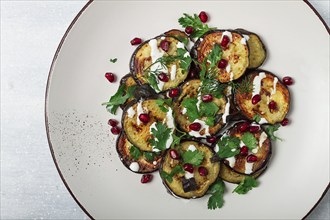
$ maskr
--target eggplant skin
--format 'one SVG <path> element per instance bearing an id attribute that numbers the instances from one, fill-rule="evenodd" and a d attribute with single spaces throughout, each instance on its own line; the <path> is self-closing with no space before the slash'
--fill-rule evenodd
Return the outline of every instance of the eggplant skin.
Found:
<path id="1" fill-rule="evenodd" d="M 140 157 L 136 160 L 134 160 L 130 154 L 130 149 L 133 145 L 129 142 L 124 132 L 122 132 L 119 136 L 117 140 L 116 148 L 120 159 L 125 166 L 126 167 L 131 171 L 137 173 L 150 173 L 155 171 L 159 169 L 161 160 L 162 160 L 162 155 L 159 155 L 155 156 L 154 161 L 149 161 L 143 156 Z M 137 162 L 139 165 L 139 169 L 137 172 L 133 171 L 129 168 L 132 162 Z M 141 153 L 144 154 L 143 150 Z"/>
<path id="2" fill-rule="evenodd" d="M 126 88 L 125 93 L 126 93 L 128 88 L 132 86 L 137 85 L 137 84 L 132 75 L 132 74 L 129 73 L 127 74 L 121 78 L 120 82 L 120 86 L 121 85 L 125 84 Z M 123 109 L 124 109 L 127 104 L 135 99 L 135 97 L 130 97 L 132 98 L 127 99 L 125 103 L 120 106 L 122 110 Z"/>
<path id="3" fill-rule="evenodd" d="M 239 32 L 243 35 L 247 35 L 249 38 L 247 41 L 249 48 L 250 52 L 249 57 L 249 64 L 248 68 L 251 69 L 255 69 L 261 66 L 264 62 L 267 56 L 267 51 L 265 46 L 259 35 L 258 35 L 255 33 L 240 28 L 235 30 Z"/>
<path id="4" fill-rule="evenodd" d="M 211 162 L 211 159 L 215 154 L 213 150 L 206 145 L 195 141 L 185 141 L 181 142 L 177 149 L 178 152 L 183 151 L 187 151 L 190 145 L 196 146 L 196 149 L 204 153 L 205 157 L 200 165 L 204 167 L 208 170 L 208 176 L 200 176 L 198 171 L 198 167 L 194 167 L 194 171 L 193 174 L 197 184 L 198 189 L 193 191 L 185 192 L 184 191 L 182 183 L 182 178 L 184 178 L 185 174 L 180 173 L 173 176 L 173 180 L 170 184 L 166 179 L 162 179 L 163 183 L 169 192 L 174 196 L 187 199 L 192 199 L 201 197 L 205 195 L 210 185 L 212 185 L 216 180 L 219 174 L 220 168 L 220 162 Z M 170 157 L 169 150 L 167 150 L 164 157 L 159 170 L 160 172 L 164 171 L 170 173 L 175 166 L 179 165 L 183 166 L 183 161 L 179 160 L 175 160 Z"/>
<path id="5" fill-rule="evenodd" d="M 174 37 L 178 39 L 179 41 L 182 38 L 189 40 L 188 34 L 187 36 L 186 33 L 180 30 L 176 29 L 172 29 L 170 30 L 165 32 L 164 35 L 170 37 Z"/>
<path id="6" fill-rule="evenodd" d="M 234 100 L 236 105 L 244 116 L 251 120 L 257 115 L 267 120 L 268 124 L 274 124 L 282 121 L 286 116 L 290 109 L 290 94 L 288 88 L 272 73 L 268 71 L 262 70 L 256 70 L 249 73 L 251 86 L 253 83 L 253 79 L 260 74 L 264 72 L 266 77 L 261 81 L 261 87 L 260 91 L 261 101 L 254 105 L 251 101 L 252 99 L 252 93 L 243 93 L 245 94 L 236 93 L 234 96 Z M 269 109 L 269 101 L 276 101 L 276 109 Z M 276 77 L 278 80 L 276 86 L 276 90 L 275 94 L 271 94 L 273 90 L 274 86 L 274 81 Z"/>
<path id="7" fill-rule="evenodd" d="M 239 32 L 231 30 L 212 30 L 204 34 L 196 43 L 194 47 L 195 52 L 194 53 L 197 57 L 198 61 L 201 62 L 206 58 L 213 48 L 214 44 L 218 44 L 220 45 L 223 34 L 226 31 L 230 32 L 232 35 L 232 40 L 227 48 L 222 48 L 222 59 L 228 60 L 228 67 L 230 64 L 230 72 L 225 68 L 223 69 L 217 68 L 218 73 L 217 78 L 220 82 L 225 83 L 240 78 L 245 72 L 249 65 L 249 49 L 243 36 Z"/>

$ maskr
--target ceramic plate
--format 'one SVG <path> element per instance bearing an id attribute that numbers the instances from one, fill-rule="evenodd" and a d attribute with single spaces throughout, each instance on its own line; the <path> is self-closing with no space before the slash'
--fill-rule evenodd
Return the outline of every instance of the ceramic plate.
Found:
<path id="1" fill-rule="evenodd" d="M 140 1 L 97 1 L 88 3 L 70 26 L 57 51 L 50 71 L 46 96 L 46 124 L 50 147 L 56 165 L 65 184 L 76 200 L 91 218 L 102 219 L 135 219 L 139 218 L 148 219 L 271 219 L 302 219 L 318 201 L 329 182 L 329 34 L 318 17 L 304 1 Z M 290 74 L 295 80 L 295 84 L 290 87 L 292 98 L 292 110 L 288 116 L 293 123 L 277 132 L 284 141 L 275 143 L 273 155 L 267 171 L 260 178 L 260 186 L 245 195 L 241 195 L 230 193 L 236 185 L 228 184 L 224 197 L 225 203 L 223 208 L 211 211 L 207 209 L 207 197 L 187 202 L 170 196 L 166 191 L 157 173 L 150 184 L 140 184 L 141 175 L 130 172 L 120 161 L 115 150 L 116 137 L 111 134 L 107 122 L 110 117 L 120 119 L 121 112 L 116 116 L 110 115 L 102 105 L 117 89 L 119 82 L 110 84 L 104 77 L 105 72 L 112 71 L 119 78 L 128 73 L 130 57 L 136 47 L 130 45 L 130 40 L 136 36 L 148 39 L 173 28 L 180 28 L 177 20 L 184 13 L 199 13 L 202 9 L 210 15 L 209 25 L 223 29 L 244 28 L 257 33 L 263 38 L 268 50 L 268 58 L 262 68 L 276 73 L 280 78 Z M 116 63 L 109 62 L 109 58 L 119 58 Z"/>

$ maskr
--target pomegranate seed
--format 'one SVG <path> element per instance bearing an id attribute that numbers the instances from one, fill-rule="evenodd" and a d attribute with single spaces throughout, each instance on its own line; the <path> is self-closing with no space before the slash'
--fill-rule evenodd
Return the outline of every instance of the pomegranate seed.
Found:
<path id="1" fill-rule="evenodd" d="M 143 174 L 141 178 L 141 183 L 144 183 L 142 184 L 146 183 L 151 182 L 151 181 L 153 177 L 153 175 L 151 174 Z"/>
<path id="2" fill-rule="evenodd" d="M 199 15 L 200 20 L 204 23 L 207 22 L 208 18 L 208 15 L 205 13 L 207 12 L 201 11 Z"/>
<path id="3" fill-rule="evenodd" d="M 179 159 L 180 156 L 179 156 L 178 152 L 174 149 L 170 149 L 169 152 L 171 158 L 176 160 Z"/>
<path id="4" fill-rule="evenodd" d="M 205 102 L 211 102 L 213 98 L 214 97 L 210 94 L 206 94 L 208 95 L 203 95 L 202 97 L 202 101 Z"/>
<path id="5" fill-rule="evenodd" d="M 186 163 L 183 165 L 183 169 L 188 172 L 191 173 L 193 173 L 194 169 L 192 164 Z"/>
<path id="6" fill-rule="evenodd" d="M 209 143 L 215 143 L 216 141 L 216 137 L 212 136 L 210 136 L 206 138 L 206 141 Z"/>
<path id="7" fill-rule="evenodd" d="M 115 135 L 118 135 L 120 132 L 122 130 L 118 127 L 116 126 L 111 128 L 111 133 Z"/>
<path id="8" fill-rule="evenodd" d="M 198 168 L 198 173 L 199 171 L 200 176 L 207 176 L 208 175 L 208 171 L 204 166 L 203 168 L 202 166 Z"/>
<path id="9" fill-rule="evenodd" d="M 185 28 L 185 32 L 188 34 L 191 34 L 194 30 L 192 26 L 188 26 Z"/>
<path id="10" fill-rule="evenodd" d="M 243 156 L 247 156 L 248 154 L 248 147 L 246 146 L 244 146 L 240 148 L 240 155 Z"/>
<path id="11" fill-rule="evenodd" d="M 289 121 L 289 119 L 288 118 L 284 118 L 281 122 L 281 125 L 284 126 L 288 125 Z"/>
<path id="12" fill-rule="evenodd" d="M 287 76 L 282 79 L 282 80 L 284 84 L 288 86 L 288 85 L 292 85 L 294 82 L 292 78 L 288 76 Z"/>
<path id="13" fill-rule="evenodd" d="M 256 162 L 258 158 L 257 157 L 257 156 L 251 154 L 251 156 L 250 154 L 247 158 L 247 162 L 252 163 L 252 162 Z"/>
<path id="14" fill-rule="evenodd" d="M 113 127 L 117 126 L 118 123 L 119 122 L 114 119 L 109 119 L 108 124 L 112 127 Z"/>
<path id="15" fill-rule="evenodd" d="M 218 63 L 218 68 L 222 69 L 226 68 L 227 64 L 228 66 L 228 61 L 224 59 L 221 59 Z"/>
<path id="16" fill-rule="evenodd" d="M 199 131 L 201 128 L 201 124 L 197 122 L 193 123 L 189 125 L 190 130 L 197 131 Z"/>
<path id="17" fill-rule="evenodd" d="M 166 52 L 168 52 L 170 44 L 170 42 L 166 40 L 163 40 L 160 42 L 160 46 L 162 49 L 163 50 Z"/>
<path id="18" fill-rule="evenodd" d="M 228 45 L 230 41 L 230 38 L 226 35 L 224 35 L 220 44 L 223 48 L 226 48 Z"/>
<path id="19" fill-rule="evenodd" d="M 254 105 L 258 103 L 260 100 L 261 102 L 261 96 L 258 94 L 257 94 L 253 96 L 252 99 L 252 104 L 254 104 Z"/>
<path id="20" fill-rule="evenodd" d="M 164 82 L 168 82 L 169 81 L 169 77 L 164 73 L 163 72 L 159 74 L 158 77 L 159 80 Z"/>
<path id="21" fill-rule="evenodd" d="M 243 122 L 245 123 L 240 124 L 238 128 L 240 132 L 244 132 L 248 130 L 250 125 L 248 122 Z"/>
<path id="22" fill-rule="evenodd" d="M 170 90 L 168 94 L 168 95 L 170 98 L 174 98 L 174 97 L 178 96 L 179 92 L 179 89 L 178 88 L 174 88 Z"/>
<path id="23" fill-rule="evenodd" d="M 274 110 L 277 108 L 277 103 L 274 101 L 270 101 L 268 105 L 269 109 Z"/>
<path id="24" fill-rule="evenodd" d="M 255 133 L 259 131 L 260 127 L 258 126 L 251 126 L 250 125 L 249 130 L 251 133 Z"/>
<path id="25" fill-rule="evenodd" d="M 139 120 L 144 123 L 145 123 L 145 124 L 149 122 L 150 119 L 148 114 L 144 113 L 143 113 L 139 115 Z"/>
<path id="26" fill-rule="evenodd" d="M 130 41 L 131 45 L 137 45 L 141 43 L 142 41 L 142 39 L 140 38 L 135 38 Z"/>
<path id="27" fill-rule="evenodd" d="M 113 73 L 107 72 L 105 75 L 105 76 L 108 80 L 108 81 L 112 83 L 113 82 L 115 81 L 115 75 Z"/>

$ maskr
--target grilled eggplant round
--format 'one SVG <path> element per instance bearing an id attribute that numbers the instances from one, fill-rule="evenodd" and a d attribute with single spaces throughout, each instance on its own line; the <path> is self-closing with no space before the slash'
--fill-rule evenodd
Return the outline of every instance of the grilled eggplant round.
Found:
<path id="1" fill-rule="evenodd" d="M 204 138 L 208 136 L 213 136 L 222 128 L 225 123 L 225 121 L 222 116 L 226 113 L 226 106 L 229 105 L 225 96 L 223 95 L 219 98 L 213 97 L 210 103 L 214 103 L 219 109 L 215 115 L 215 121 L 213 126 L 208 126 L 205 121 L 208 119 L 206 117 L 198 118 L 197 120 L 191 121 L 188 115 L 188 111 L 184 106 L 184 102 L 186 99 L 193 98 L 197 100 L 197 111 L 201 106 L 202 100 L 200 91 L 201 89 L 201 81 L 197 79 L 191 80 L 182 85 L 181 89 L 181 93 L 179 97 L 174 101 L 174 114 L 175 120 L 178 125 L 180 129 L 186 132 L 190 135 L 198 138 L 202 137 Z M 191 130 L 189 125 L 195 122 L 197 122 L 204 126 L 197 132 Z"/>
<path id="2" fill-rule="evenodd" d="M 180 172 L 173 175 L 172 182 L 162 176 L 162 172 L 169 174 L 178 166 L 183 166 L 183 160 L 181 159 L 176 160 L 171 158 L 169 150 L 167 151 L 161 164 L 160 171 L 163 183 L 170 192 L 175 196 L 188 199 L 201 197 L 205 195 L 210 185 L 212 185 L 216 180 L 218 176 L 220 168 L 220 162 L 212 162 L 211 158 L 215 155 L 212 149 L 205 145 L 194 141 L 184 141 L 176 148 L 181 154 L 193 148 L 204 154 L 204 158 L 199 166 L 193 168 L 193 173 L 188 173 L 190 174 Z M 207 170 L 207 176 L 201 176 L 199 173 L 198 168 L 202 166 Z"/>
<path id="3" fill-rule="evenodd" d="M 261 66 L 265 60 L 267 56 L 267 51 L 265 46 L 260 37 L 255 33 L 248 31 L 244 29 L 236 29 L 236 31 L 240 32 L 246 39 L 248 44 L 250 53 L 249 56 L 249 64 L 248 68 L 251 69 L 255 69 Z"/>
<path id="4" fill-rule="evenodd" d="M 185 80 L 188 74 L 188 68 L 182 68 L 181 65 L 182 60 L 177 57 L 179 47 L 185 51 L 184 57 L 190 57 L 189 52 L 185 48 L 184 44 L 174 37 L 166 36 L 159 36 L 144 42 L 136 49 L 131 58 L 130 64 L 130 68 L 133 76 L 139 84 L 150 84 L 151 86 L 157 93 L 176 87 Z M 167 60 L 171 58 L 171 62 Z M 166 59 L 167 61 L 163 61 Z"/>
<path id="5" fill-rule="evenodd" d="M 288 88 L 273 74 L 267 71 L 261 70 L 255 70 L 247 76 L 249 80 L 250 87 L 253 88 L 253 92 L 245 93 L 236 93 L 234 98 L 235 102 L 243 115 L 245 115 L 248 119 L 253 120 L 257 116 L 261 116 L 260 124 L 268 123 L 270 124 L 274 124 L 282 121 L 285 117 L 289 111 L 290 107 L 290 96 Z M 254 104 L 253 105 L 252 100 L 255 95 L 260 95 L 261 99 L 260 101 Z M 273 106 L 270 106 L 270 102 L 272 102 Z"/>
<path id="6" fill-rule="evenodd" d="M 201 64 L 212 50 L 215 43 L 220 45 L 224 36 L 229 37 L 230 41 L 226 47 L 222 47 L 222 59 L 225 59 L 228 63 L 226 68 L 216 68 L 217 74 L 217 78 L 220 82 L 225 83 L 240 78 L 245 72 L 249 65 L 249 49 L 245 39 L 239 32 L 231 30 L 213 30 L 215 31 L 210 31 L 203 35 L 196 43 L 194 47 L 196 51 L 197 59 Z"/>
<path id="7" fill-rule="evenodd" d="M 160 107 L 157 103 L 156 99 L 152 99 L 146 100 L 141 99 L 141 100 L 131 103 L 124 109 L 122 119 L 122 123 L 123 127 L 128 139 L 132 144 L 138 148 L 143 151 L 153 151 L 153 147 L 149 142 L 149 140 L 154 138 L 150 131 L 155 122 L 164 122 L 164 121 L 168 124 L 174 124 L 172 116 L 172 109 L 168 107 L 169 111 L 167 112 L 163 112 Z M 142 114 L 147 114 L 148 122 L 143 122 L 138 118 Z"/>
<path id="8" fill-rule="evenodd" d="M 186 33 L 180 30 L 176 29 L 172 29 L 164 33 L 164 35 L 170 37 L 174 37 L 181 41 L 181 42 L 188 41 L 189 41 L 189 37 L 186 34 Z"/>
<path id="9" fill-rule="evenodd" d="M 132 143 L 129 142 L 124 132 L 122 132 L 119 136 L 117 140 L 117 144 L 116 146 L 117 152 L 123 164 L 131 171 L 137 173 L 150 173 L 155 171 L 159 169 L 161 160 L 162 159 L 162 155 L 151 152 L 147 152 L 139 151 L 140 155 L 138 158 L 134 158 L 132 154 L 131 153 L 131 148 L 134 147 Z M 136 163 L 138 164 L 137 168 L 139 170 L 135 170 L 131 168 L 132 163 Z M 149 157 L 147 156 L 145 155 L 149 155 Z"/>
<path id="10" fill-rule="evenodd" d="M 120 86 L 121 85 L 125 84 L 125 92 L 126 94 L 127 90 L 129 87 L 137 85 L 136 81 L 134 79 L 130 73 L 127 74 L 121 78 L 120 82 Z M 132 98 L 127 99 L 125 103 L 121 105 L 120 104 L 121 109 L 124 109 L 127 104 L 135 99 L 135 97 L 130 97 Z"/>
<path id="11" fill-rule="evenodd" d="M 253 138 L 247 136 L 253 136 L 256 141 L 256 146 L 254 149 L 250 150 L 244 154 L 241 152 L 234 156 L 227 158 L 222 158 L 224 163 L 229 168 L 238 173 L 242 174 L 253 175 L 259 171 L 265 168 L 271 156 L 272 151 L 271 150 L 271 143 L 270 139 L 264 130 L 259 125 L 254 123 L 250 125 L 250 127 L 255 126 L 253 127 L 258 127 L 258 130 L 252 133 L 248 131 L 241 132 L 240 127 L 244 122 L 240 122 L 228 130 L 220 140 L 224 137 L 229 136 L 236 137 L 240 139 L 240 151 L 242 147 L 246 146 L 248 141 L 250 144 L 254 141 Z M 245 135 L 247 139 L 241 138 Z M 215 147 L 224 147 L 219 145 Z"/>

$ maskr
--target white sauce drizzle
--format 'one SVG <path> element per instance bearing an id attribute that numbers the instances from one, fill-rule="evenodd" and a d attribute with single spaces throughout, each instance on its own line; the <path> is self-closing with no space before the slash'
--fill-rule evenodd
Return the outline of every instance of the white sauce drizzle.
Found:
<path id="1" fill-rule="evenodd" d="M 171 109 L 169 106 L 168 111 L 166 114 L 166 123 L 167 127 L 172 129 L 175 128 L 174 123 L 173 112 L 172 107 Z"/>
<path id="2" fill-rule="evenodd" d="M 200 110 L 200 105 L 202 101 L 201 98 L 201 92 L 199 92 L 197 96 L 198 103 L 197 101 L 196 106 L 198 110 L 199 112 Z"/>
<path id="3" fill-rule="evenodd" d="M 185 178 L 188 179 L 195 177 L 194 176 L 194 174 L 189 172 L 185 171 Z"/>
<path id="4" fill-rule="evenodd" d="M 127 113 L 129 118 L 133 118 L 135 114 L 135 109 L 134 111 L 133 107 L 130 107 L 127 111 Z"/>
<path id="5" fill-rule="evenodd" d="M 255 95 L 260 93 L 261 85 L 262 78 L 263 80 L 266 77 L 265 72 L 261 72 L 256 76 L 254 77 L 253 81 L 253 85 L 254 91 L 253 89 L 252 98 Z"/>
<path id="6" fill-rule="evenodd" d="M 245 164 L 245 174 L 249 174 L 253 172 L 252 168 L 253 170 L 253 164 L 255 163 L 251 163 L 247 162 Z"/>
<path id="7" fill-rule="evenodd" d="M 228 96 L 230 96 L 232 93 L 232 87 L 230 86 L 228 86 L 225 91 L 225 95 Z"/>
<path id="8" fill-rule="evenodd" d="M 157 165 L 157 161 L 153 161 L 153 165 Z"/>
<path id="9" fill-rule="evenodd" d="M 138 102 L 137 107 L 137 125 L 140 125 L 141 121 L 140 122 L 139 115 L 143 113 L 144 113 L 142 105 L 143 100 L 142 99 Z"/>
<path id="10" fill-rule="evenodd" d="M 223 36 L 228 36 L 230 40 L 231 43 L 232 41 L 232 33 L 228 31 L 224 31 L 222 34 L 222 36 L 220 40 L 221 43 Z"/>
<path id="11" fill-rule="evenodd" d="M 246 45 L 246 39 L 244 38 L 243 37 L 240 41 L 241 44 Z"/>
<path id="12" fill-rule="evenodd" d="M 231 65 L 228 63 L 225 69 L 227 73 L 228 71 L 228 74 L 231 70 Z"/>
<path id="13" fill-rule="evenodd" d="M 223 123 L 226 123 L 227 121 L 227 116 L 229 115 L 230 109 L 230 104 L 229 100 L 226 104 L 225 109 L 225 111 L 223 115 L 222 114 L 222 119 Z"/>
<path id="14" fill-rule="evenodd" d="M 171 80 L 175 80 L 176 76 L 177 69 L 176 64 L 175 64 L 171 66 L 170 77 Z"/>
<path id="15" fill-rule="evenodd" d="M 181 42 L 178 42 L 176 45 L 177 48 L 180 48 L 185 49 L 185 45 Z"/>
<path id="16" fill-rule="evenodd" d="M 268 137 L 266 133 L 264 132 L 262 132 L 259 139 L 259 147 L 261 148 L 264 142 Z"/>
<path id="17" fill-rule="evenodd" d="M 276 77 L 274 77 L 273 85 L 273 89 L 272 90 L 271 95 L 274 95 L 276 92 L 276 88 L 278 80 L 278 78 Z"/>
<path id="18" fill-rule="evenodd" d="M 164 53 L 161 49 L 160 51 L 157 44 L 157 39 L 153 39 L 148 42 L 150 43 L 148 43 L 151 49 L 151 62 L 154 63 L 158 58 L 163 57 Z M 151 72 L 152 71 L 156 71 L 168 73 L 168 71 L 167 67 L 162 65 L 158 62 L 156 63 L 150 67 Z M 165 83 L 161 81 L 156 77 L 156 78 L 158 82 L 158 86 L 160 92 L 163 88 Z"/>
<path id="19" fill-rule="evenodd" d="M 183 108 L 181 112 L 182 114 L 186 114 L 187 110 L 186 108 Z"/>
<path id="20" fill-rule="evenodd" d="M 196 150 L 196 147 L 193 145 L 189 145 L 189 148 L 188 146 L 187 150 L 194 151 Z"/>
<path id="21" fill-rule="evenodd" d="M 204 129 L 204 135 L 201 135 L 199 131 L 191 131 L 190 130 L 189 135 L 196 137 L 205 137 L 210 135 L 209 132 L 209 126 L 207 125 L 206 124 L 204 121 L 197 119 L 195 119 L 193 123 L 195 123 L 196 122 L 201 124 L 201 127 L 200 131 Z"/>
<path id="22" fill-rule="evenodd" d="M 137 172 L 138 172 L 140 167 L 138 163 L 136 162 L 132 162 L 129 167 L 132 171 Z"/>
<path id="23" fill-rule="evenodd" d="M 262 117 L 261 118 L 259 122 L 259 124 L 264 124 L 268 123 L 267 119 L 266 119 Z"/>
<path id="24" fill-rule="evenodd" d="M 234 155 L 233 157 L 226 158 L 226 159 L 229 163 L 229 165 L 230 167 L 234 167 L 235 163 L 236 163 L 236 159 Z"/>
<path id="25" fill-rule="evenodd" d="M 232 72 L 230 72 L 230 81 L 233 81 L 234 77 L 234 73 Z"/>
<path id="26" fill-rule="evenodd" d="M 189 41 L 187 45 L 187 48 L 190 52 L 192 48 L 193 48 L 194 44 L 194 42 L 190 40 Z"/>
<path id="27" fill-rule="evenodd" d="M 219 152 L 219 146 L 217 144 L 214 148 L 214 150 L 216 153 Z"/>
<path id="28" fill-rule="evenodd" d="M 247 35 L 243 34 L 243 36 L 246 40 L 247 41 L 251 38 Z"/>

